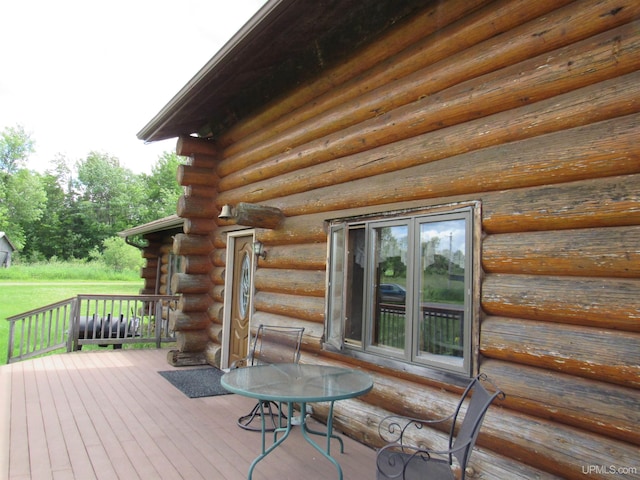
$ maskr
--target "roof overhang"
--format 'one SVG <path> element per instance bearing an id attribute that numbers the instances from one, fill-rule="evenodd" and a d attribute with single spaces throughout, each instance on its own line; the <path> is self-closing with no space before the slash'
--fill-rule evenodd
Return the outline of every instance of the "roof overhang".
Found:
<path id="1" fill-rule="evenodd" d="M 367 42 L 413 11 L 423 8 L 434 0 L 269 0 L 136 136 L 143 141 L 150 142 L 194 134 L 204 137 L 215 136 L 255 110 L 297 85 L 331 67 L 348 53 Z"/>
<path id="2" fill-rule="evenodd" d="M 138 235 L 142 235 L 176 229 L 182 227 L 184 223 L 184 219 L 176 215 L 173 215 L 128 229 L 117 233 L 121 237 L 126 238 Z"/>

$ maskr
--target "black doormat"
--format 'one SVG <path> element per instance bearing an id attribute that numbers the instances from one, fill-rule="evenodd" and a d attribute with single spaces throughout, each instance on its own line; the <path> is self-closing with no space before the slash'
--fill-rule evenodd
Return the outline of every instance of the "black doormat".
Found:
<path id="1" fill-rule="evenodd" d="M 220 377 L 225 373 L 221 370 L 214 367 L 206 367 L 208 368 L 184 369 L 180 369 L 168 371 L 159 371 L 158 373 L 166 379 L 177 388 L 190 398 L 195 398 L 211 396 L 223 395 L 231 393 L 221 386 L 220 381 Z"/>

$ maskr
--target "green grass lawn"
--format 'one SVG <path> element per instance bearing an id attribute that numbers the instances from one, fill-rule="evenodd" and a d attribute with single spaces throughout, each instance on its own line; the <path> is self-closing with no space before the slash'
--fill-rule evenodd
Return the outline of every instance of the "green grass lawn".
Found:
<path id="1" fill-rule="evenodd" d="M 9 330 L 9 323 L 6 318 L 82 294 L 138 295 L 143 285 L 142 278 L 133 281 L 111 280 L 88 280 L 84 281 L 72 280 L 40 280 L 36 281 L 4 279 L 0 279 L 0 365 L 6 363 L 7 357 L 7 346 Z"/>

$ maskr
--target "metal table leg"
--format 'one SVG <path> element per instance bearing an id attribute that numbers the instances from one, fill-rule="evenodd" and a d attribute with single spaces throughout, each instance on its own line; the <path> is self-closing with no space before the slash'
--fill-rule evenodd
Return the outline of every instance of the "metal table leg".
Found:
<path id="1" fill-rule="evenodd" d="M 292 427 L 291 420 L 291 415 L 287 415 L 287 424 L 286 428 L 278 428 L 274 433 L 274 442 L 267 450 L 265 437 L 266 435 L 266 427 L 263 404 L 260 401 L 260 409 L 262 426 L 261 433 L 261 438 L 262 452 L 252 463 L 248 472 L 248 480 L 252 480 L 252 474 L 255 467 L 258 463 L 282 443 L 289 436 Z M 277 433 L 284 432 L 284 435 L 279 439 L 277 439 Z M 288 403 L 288 408 L 292 409 L 292 404 Z"/>
<path id="2" fill-rule="evenodd" d="M 305 427 L 307 432 L 311 434 L 322 436 L 327 436 L 327 453 L 330 454 L 330 440 L 334 439 L 338 441 L 340 445 L 340 453 L 344 455 L 344 444 L 342 438 L 328 431 L 327 433 L 311 429 L 307 427 L 305 422 Z M 333 410 L 334 402 L 331 402 L 329 415 L 328 419 L 333 417 Z M 332 424 L 331 426 L 331 432 L 332 430 Z"/>
<path id="3" fill-rule="evenodd" d="M 306 421 L 306 403 L 300 403 L 302 415 L 301 425 L 302 434 L 306 441 L 310 444 L 336 467 L 338 474 L 338 479 L 343 480 L 343 473 L 340 464 L 330 455 L 330 443 L 332 438 L 338 439 L 341 447 L 341 453 L 344 453 L 344 447 L 342 439 L 333 434 L 333 417 L 334 401 L 331 402 L 327 421 L 327 430 L 326 435 L 322 432 L 312 430 L 307 428 Z M 287 417 L 287 424 L 286 428 L 279 428 L 274 431 L 274 440 L 273 444 L 266 448 L 266 426 L 264 413 L 262 403 L 260 404 L 262 427 L 261 436 L 262 448 L 262 452 L 252 463 L 249 469 L 248 476 L 248 480 L 252 480 L 252 474 L 255 467 L 258 463 L 285 441 L 292 429 L 292 422 L 293 403 L 288 401 L 287 408 L 290 413 Z M 310 436 L 310 434 L 326 436 L 326 449 L 324 449 L 315 442 Z M 278 433 L 284 433 L 283 437 L 277 438 Z"/>
<path id="4" fill-rule="evenodd" d="M 330 442 L 332 437 L 337 438 L 332 433 L 333 408 L 334 404 L 332 400 L 330 407 L 329 414 L 327 420 L 327 432 L 326 436 L 327 440 L 326 450 L 319 446 L 309 435 L 309 433 L 322 434 L 319 432 L 313 432 L 308 429 L 306 425 L 306 403 L 301 403 L 301 412 L 304 412 L 301 426 L 303 436 L 307 441 L 309 443 L 335 466 L 338 472 L 338 480 L 343 480 L 343 473 L 340 465 L 330 454 Z M 340 438 L 341 447 L 342 446 L 342 442 Z"/>

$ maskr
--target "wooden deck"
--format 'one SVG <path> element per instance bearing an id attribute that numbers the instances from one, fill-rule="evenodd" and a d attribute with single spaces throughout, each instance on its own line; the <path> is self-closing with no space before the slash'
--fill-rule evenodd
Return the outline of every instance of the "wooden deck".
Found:
<path id="1" fill-rule="evenodd" d="M 254 400 L 235 395 L 189 399 L 156 372 L 173 369 L 165 360 L 167 350 L 108 350 L 95 352 L 75 352 L 30 360 L 0 367 L 0 478 L 13 480 L 34 479 L 196 479 L 245 479 L 251 462 L 260 450 L 260 434 L 241 430 L 234 421 L 254 405 Z M 337 479 L 336 468 L 303 440 L 297 427 L 291 437 L 256 467 L 253 479 Z M 331 449 L 342 466 L 345 479 L 373 478 L 375 473 L 375 451 L 345 436 L 345 454 L 340 455 L 337 446 Z"/>

